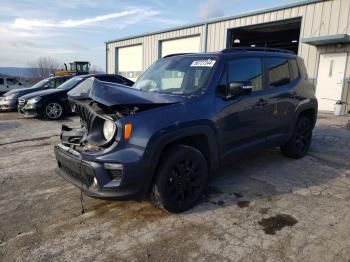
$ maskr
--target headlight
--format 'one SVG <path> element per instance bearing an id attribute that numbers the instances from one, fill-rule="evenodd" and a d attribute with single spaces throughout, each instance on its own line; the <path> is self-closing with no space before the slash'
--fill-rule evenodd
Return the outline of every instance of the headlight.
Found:
<path id="1" fill-rule="evenodd" d="M 34 104 L 40 101 L 41 99 L 41 97 L 36 97 L 29 99 L 27 102 L 27 104 Z"/>
<path id="2" fill-rule="evenodd" d="M 12 100 L 13 99 L 18 95 L 15 93 L 10 95 L 4 96 L 4 100 Z"/>
<path id="3" fill-rule="evenodd" d="M 116 130 L 116 126 L 112 121 L 106 120 L 105 121 L 103 127 L 103 133 L 104 137 L 107 142 L 111 141 L 114 136 Z"/>

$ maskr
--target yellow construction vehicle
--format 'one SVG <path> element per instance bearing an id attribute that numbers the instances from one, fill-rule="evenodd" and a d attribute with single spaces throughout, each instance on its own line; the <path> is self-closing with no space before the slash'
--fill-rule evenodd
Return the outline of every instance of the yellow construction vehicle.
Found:
<path id="1" fill-rule="evenodd" d="M 59 76 L 76 75 L 84 75 L 89 73 L 89 71 L 90 63 L 86 61 L 76 61 L 69 63 L 70 65 L 70 70 L 68 70 L 67 65 L 68 64 L 64 64 L 65 69 L 61 71 L 58 71 L 54 73 L 55 76 Z"/>

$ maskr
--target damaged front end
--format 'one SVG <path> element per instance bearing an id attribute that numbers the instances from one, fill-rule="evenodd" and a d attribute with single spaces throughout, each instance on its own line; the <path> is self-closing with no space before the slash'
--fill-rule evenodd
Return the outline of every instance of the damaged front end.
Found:
<path id="1" fill-rule="evenodd" d="M 62 133 L 61 137 L 63 145 L 77 147 L 83 150 L 90 149 L 101 150 L 111 145 L 111 138 L 117 138 L 118 131 L 122 128 L 119 121 L 126 116 L 130 116 L 140 112 L 171 104 L 176 103 L 181 101 L 181 97 L 149 92 L 144 92 L 124 86 L 119 84 L 103 82 L 93 78 L 87 80 L 84 86 L 84 90 L 74 89 L 68 93 L 71 105 L 73 111 L 79 115 L 81 122 L 81 128 L 72 130 L 66 126 L 62 126 Z M 80 95 L 87 92 L 86 89 L 89 90 L 89 98 Z M 114 126 L 114 130 L 105 130 L 107 124 L 110 128 Z M 109 131 L 110 137 L 106 137 L 106 132 L 103 131 Z"/>
<path id="2" fill-rule="evenodd" d="M 176 102 L 167 98 L 156 95 L 152 98 L 151 96 L 144 96 L 141 91 L 135 90 L 121 85 L 104 82 L 94 79 L 91 83 L 89 98 L 85 97 L 81 99 L 77 96 L 69 94 L 72 109 L 80 118 L 80 127 L 74 129 L 63 124 L 61 135 L 61 143 L 54 148 L 58 165 L 58 174 L 73 184 L 85 191 L 89 196 L 100 198 L 119 198 L 134 195 L 138 192 L 139 181 L 135 181 L 135 178 L 127 179 L 124 175 L 141 171 L 143 164 L 142 160 L 143 152 L 139 149 L 128 145 L 128 139 L 125 135 L 126 125 L 132 123 L 132 116 L 144 111 Z M 128 116 L 128 122 L 122 120 Z"/>

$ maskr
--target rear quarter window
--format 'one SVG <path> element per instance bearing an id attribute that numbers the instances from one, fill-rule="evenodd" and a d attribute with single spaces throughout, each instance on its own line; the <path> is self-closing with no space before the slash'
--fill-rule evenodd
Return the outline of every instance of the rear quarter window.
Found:
<path id="1" fill-rule="evenodd" d="M 274 58 L 266 58 L 265 61 L 267 72 L 269 87 L 273 87 L 272 88 L 284 86 L 290 83 L 291 79 L 289 67 L 289 63 L 287 58 L 278 58 L 272 57 Z"/>
<path id="2" fill-rule="evenodd" d="M 298 57 L 297 60 L 300 74 L 303 79 L 308 80 L 308 76 L 304 61 L 302 58 Z"/>
<path id="3" fill-rule="evenodd" d="M 290 64 L 291 74 L 291 78 L 293 81 L 296 80 L 300 78 L 300 74 L 298 65 L 296 60 L 294 59 L 290 59 Z"/>

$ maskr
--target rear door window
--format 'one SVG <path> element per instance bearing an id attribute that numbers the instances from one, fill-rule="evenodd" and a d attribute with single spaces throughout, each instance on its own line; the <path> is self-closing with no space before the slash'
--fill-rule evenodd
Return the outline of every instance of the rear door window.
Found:
<path id="1" fill-rule="evenodd" d="M 55 79 L 51 79 L 46 85 L 48 89 L 51 89 L 56 88 Z"/>
<path id="2" fill-rule="evenodd" d="M 267 75 L 268 79 L 269 87 L 275 88 L 287 85 L 291 82 L 291 78 L 289 68 L 288 58 L 265 58 L 265 63 L 267 71 Z"/>
<path id="3" fill-rule="evenodd" d="M 55 88 L 56 88 L 62 84 L 68 79 L 63 77 L 61 78 L 56 78 Z"/>
<path id="4" fill-rule="evenodd" d="M 253 86 L 253 91 L 257 91 L 263 89 L 262 68 L 261 58 L 241 58 L 233 60 L 228 62 L 228 83 L 236 82 L 251 81 Z"/>

